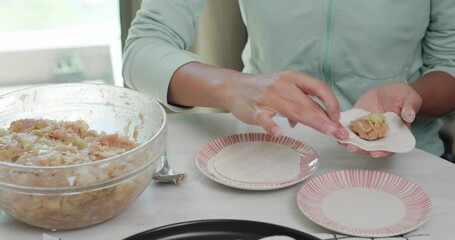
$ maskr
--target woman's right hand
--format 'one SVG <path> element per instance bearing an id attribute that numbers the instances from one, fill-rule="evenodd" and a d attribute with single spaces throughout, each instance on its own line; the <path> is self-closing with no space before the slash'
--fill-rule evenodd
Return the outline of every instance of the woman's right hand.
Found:
<path id="1" fill-rule="evenodd" d="M 298 123 L 306 125 L 324 134 L 332 135 L 338 139 L 345 139 L 349 136 L 348 132 L 339 122 L 339 103 L 330 89 L 324 82 L 295 71 L 289 71 L 267 74 L 247 74 L 228 69 L 223 69 L 197 62 L 191 62 L 180 67 L 173 75 L 168 88 L 168 103 L 184 106 L 216 107 L 225 109 L 229 111 L 240 120 L 248 124 L 261 126 L 266 131 L 275 136 L 281 136 L 282 130 L 273 119 L 275 115 L 279 114 L 287 118 L 292 127 Z M 318 98 L 326 106 L 325 110 L 309 96 Z"/>

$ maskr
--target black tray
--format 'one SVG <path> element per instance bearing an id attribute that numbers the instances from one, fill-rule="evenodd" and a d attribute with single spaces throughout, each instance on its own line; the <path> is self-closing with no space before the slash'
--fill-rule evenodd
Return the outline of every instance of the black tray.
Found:
<path id="1" fill-rule="evenodd" d="M 254 221 L 240 220 L 215 219 L 211 220 L 200 220 L 177 223 L 156 228 L 136 234 L 123 240 L 257 240 L 261 238 L 278 235 L 290 237 L 299 240 L 319 240 L 318 238 L 291 228 L 286 227 L 273 224 Z"/>

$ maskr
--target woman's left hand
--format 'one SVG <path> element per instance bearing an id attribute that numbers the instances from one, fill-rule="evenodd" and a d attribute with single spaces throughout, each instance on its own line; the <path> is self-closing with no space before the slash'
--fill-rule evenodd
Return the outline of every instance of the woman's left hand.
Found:
<path id="1" fill-rule="evenodd" d="M 378 112 L 394 112 L 399 115 L 409 128 L 414 120 L 418 111 L 419 111 L 422 105 L 422 98 L 411 86 L 405 83 L 398 82 L 396 83 L 390 83 L 370 90 L 363 94 L 354 106 L 356 108 L 362 109 L 373 113 Z M 376 158 L 380 158 L 387 157 L 393 154 L 392 152 L 380 151 L 366 151 L 350 144 L 341 144 L 346 147 L 348 151 L 364 154 L 368 154 Z"/>

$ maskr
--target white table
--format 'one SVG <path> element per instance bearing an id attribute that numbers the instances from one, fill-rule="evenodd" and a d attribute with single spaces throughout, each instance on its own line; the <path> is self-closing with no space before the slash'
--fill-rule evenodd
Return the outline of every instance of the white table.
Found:
<path id="1" fill-rule="evenodd" d="M 110 220 L 95 226 L 79 230 L 51 232 L 23 224 L 4 214 L 0 216 L 0 240 L 39 240 L 43 239 L 43 233 L 65 240 L 96 239 L 122 239 L 133 234 L 163 225 L 185 221 L 205 219 L 242 219 L 273 223 L 310 233 L 328 232 L 329 231 L 313 223 L 300 212 L 296 203 L 296 195 L 303 182 L 284 189 L 269 191 L 249 191 L 230 188 L 212 181 L 200 172 L 195 163 L 195 157 L 200 148 L 215 138 L 241 132 L 264 132 L 260 128 L 243 124 L 227 113 L 197 113 L 193 114 L 171 114 L 168 118 L 168 157 L 173 168 L 187 172 L 187 179 L 179 185 L 152 183 L 143 193 L 125 212 Z M 334 170 L 353 169 L 373 169 L 390 172 L 408 179 L 420 186 L 428 193 L 432 200 L 433 207 L 430 219 L 418 230 L 429 234 L 433 240 L 455 240 L 455 165 L 444 160 L 417 149 L 405 154 L 397 154 L 387 159 L 376 159 L 348 152 L 332 138 L 300 125 L 293 129 L 289 128 L 285 119 L 276 119 L 284 129 L 284 134 L 299 139 L 313 147 L 319 155 L 320 166 L 316 175 Z"/>

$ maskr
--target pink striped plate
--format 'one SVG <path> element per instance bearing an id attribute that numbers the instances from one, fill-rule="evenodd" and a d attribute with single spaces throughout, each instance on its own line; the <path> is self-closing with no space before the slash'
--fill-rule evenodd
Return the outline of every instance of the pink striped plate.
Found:
<path id="1" fill-rule="evenodd" d="M 214 181 L 230 187 L 248 190 L 270 190 L 282 188 L 290 186 L 300 182 L 306 179 L 314 173 L 319 168 L 318 156 L 312 148 L 299 140 L 284 136 L 276 138 L 266 133 L 243 133 L 222 137 L 214 140 L 206 144 L 198 153 L 196 157 L 196 163 L 200 171 L 209 178 Z M 218 153 L 225 148 L 238 143 L 247 143 L 249 142 L 261 142 L 277 144 L 278 145 L 289 148 L 296 152 L 300 158 L 300 168 L 298 174 L 294 177 L 282 181 L 272 182 L 250 182 L 238 181 L 225 177 L 217 172 L 213 167 L 213 162 Z"/>
<path id="2" fill-rule="evenodd" d="M 403 178 L 385 172 L 370 170 L 345 170 L 332 172 L 317 176 L 307 181 L 299 190 L 297 196 L 297 204 L 304 215 L 314 222 L 325 228 L 348 235 L 364 237 L 386 237 L 400 235 L 416 229 L 422 225 L 429 217 L 431 209 L 431 200 L 422 188 Z"/>

